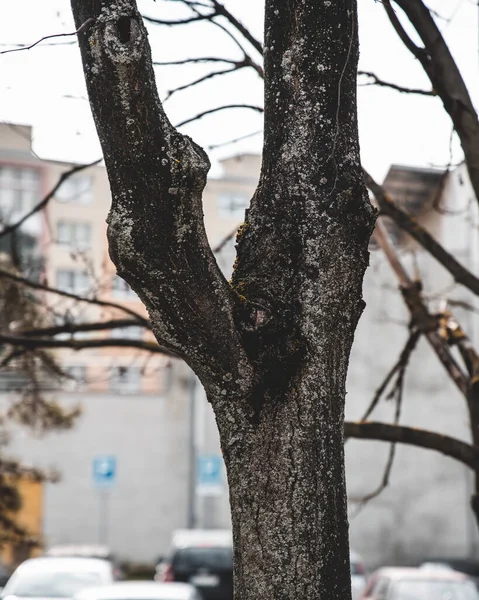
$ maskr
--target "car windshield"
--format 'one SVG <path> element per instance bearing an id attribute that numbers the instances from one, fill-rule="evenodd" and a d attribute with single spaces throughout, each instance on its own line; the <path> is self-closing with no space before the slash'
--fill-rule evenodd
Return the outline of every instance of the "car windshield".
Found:
<path id="1" fill-rule="evenodd" d="M 82 589 L 100 584 L 102 583 L 100 574 L 95 572 L 49 572 L 40 571 L 36 572 L 31 572 L 19 573 L 12 579 L 2 593 L 3 597 L 10 595 L 25 597 L 51 597 L 49 598 L 71 597 L 76 593 Z"/>
<path id="2" fill-rule="evenodd" d="M 428 580 L 421 580 L 405 580 L 393 583 L 390 596 L 391 600 L 479 600 L 479 594 L 472 582 L 466 581 Z"/>
<path id="3" fill-rule="evenodd" d="M 173 565 L 176 570 L 185 570 L 205 568 L 211 569 L 232 570 L 233 566 L 232 549 L 224 547 L 191 547 L 177 550 L 174 557 Z"/>

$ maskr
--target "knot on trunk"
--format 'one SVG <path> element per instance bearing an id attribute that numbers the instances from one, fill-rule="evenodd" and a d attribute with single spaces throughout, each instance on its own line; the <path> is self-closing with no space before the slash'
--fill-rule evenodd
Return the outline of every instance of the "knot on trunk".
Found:
<path id="1" fill-rule="evenodd" d="M 136 62 L 143 56 L 147 33 L 138 15 L 127 2 L 119 1 L 103 8 L 92 30 L 89 40 L 92 56 L 98 68 L 102 55 L 107 57 L 112 63 L 118 66 Z"/>
<path id="2" fill-rule="evenodd" d="M 136 62 L 142 56 L 145 37 L 145 33 L 136 17 L 132 15 L 118 14 L 114 13 L 106 23 L 103 36 L 105 52 L 112 62 L 118 64 L 126 64 Z"/>

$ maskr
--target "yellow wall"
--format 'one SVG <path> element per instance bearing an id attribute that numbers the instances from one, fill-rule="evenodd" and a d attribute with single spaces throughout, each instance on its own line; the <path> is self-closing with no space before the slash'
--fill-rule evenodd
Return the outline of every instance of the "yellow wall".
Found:
<path id="1" fill-rule="evenodd" d="M 32 537 L 41 541 L 43 510 L 43 484 L 28 477 L 23 477 L 15 483 L 21 498 L 21 508 L 15 515 L 15 520 L 18 525 L 26 529 Z M 36 555 L 41 551 L 38 549 L 32 549 L 22 544 L 10 543 L 0 550 L 0 558 L 5 565 L 11 566 L 15 566 L 30 556 Z"/>

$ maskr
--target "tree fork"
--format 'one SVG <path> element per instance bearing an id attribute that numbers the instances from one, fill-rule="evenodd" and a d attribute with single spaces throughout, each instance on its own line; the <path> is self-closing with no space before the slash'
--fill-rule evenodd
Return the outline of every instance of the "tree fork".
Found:
<path id="1" fill-rule="evenodd" d="M 260 182 L 238 240 L 238 260 L 231 287 L 222 277 L 207 242 L 202 219 L 201 197 L 209 164 L 206 155 L 193 141 L 177 132 L 168 121 L 157 94 L 145 28 L 133 0 L 71 0 L 78 29 L 90 18 L 95 21 L 78 34 L 90 101 L 104 153 L 113 199 L 109 220 L 110 254 L 120 273 L 146 303 L 158 342 L 186 359 L 200 376 L 216 415 L 228 476 L 233 525 L 235 598 L 243 600 L 273 600 L 307 598 L 346 600 L 350 597 L 350 581 L 343 441 L 345 382 L 354 331 L 363 307 L 361 282 L 368 263 L 367 247 L 375 218 L 363 182 L 359 153 L 356 110 L 357 34 L 356 0 L 323 1 L 267 0 L 265 12 L 265 138 Z"/>

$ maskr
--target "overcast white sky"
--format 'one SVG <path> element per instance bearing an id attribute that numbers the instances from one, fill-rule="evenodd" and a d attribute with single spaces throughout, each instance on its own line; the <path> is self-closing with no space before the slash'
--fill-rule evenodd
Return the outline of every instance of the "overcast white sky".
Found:
<path id="1" fill-rule="evenodd" d="M 76 44 L 55 46 L 39 46 L 31 50 L 0 55 L 0 120 L 34 124 L 36 152 L 45 157 L 66 160 L 88 161 L 96 159 L 100 153 L 85 94 L 79 56 Z M 451 124 L 438 99 L 403 95 L 395 91 L 373 87 L 361 87 L 359 94 L 360 136 L 364 165 L 377 177 L 382 178 L 391 163 L 400 163 L 420 166 L 445 165 L 449 160 Z M 375 72 L 379 77 L 410 87 L 430 88 L 421 67 L 401 44 L 386 18 L 381 3 L 374 0 L 359 0 L 360 17 L 361 69 Z M 9 47 L 5 44 L 31 43 L 47 34 L 74 31 L 68 0 L 4 0 L 0 25 L 0 51 Z M 479 99 L 478 8 L 476 0 L 429 0 L 429 5 L 445 18 L 438 21 L 465 78 L 476 106 Z M 262 84 L 253 72 L 244 71 L 202 84 L 194 89 L 175 95 L 164 105 L 172 121 L 176 123 L 201 111 L 224 102 L 262 104 Z M 153 25 L 149 28 L 154 59 L 164 61 L 193 56 L 215 55 L 235 58 L 240 55 L 230 40 L 210 25 L 192 25 L 169 29 Z M 261 129 L 261 117 L 251 112 L 236 110 L 219 113 L 182 129 L 205 147 Z M 262 36 L 262 0 L 226 0 L 227 7 L 258 37 Z M 165 67 L 157 69 L 157 79 L 161 94 L 206 72 L 211 67 L 186 68 Z M 186 13 L 173 2 L 139 0 L 140 8 L 144 14 L 172 19 Z M 257 137 L 213 151 L 212 158 L 219 158 L 241 151 L 261 151 L 261 137 Z M 454 159 L 459 160 L 461 155 L 458 143 L 453 141 Z M 61 38 L 62 43 L 74 38 Z"/>

